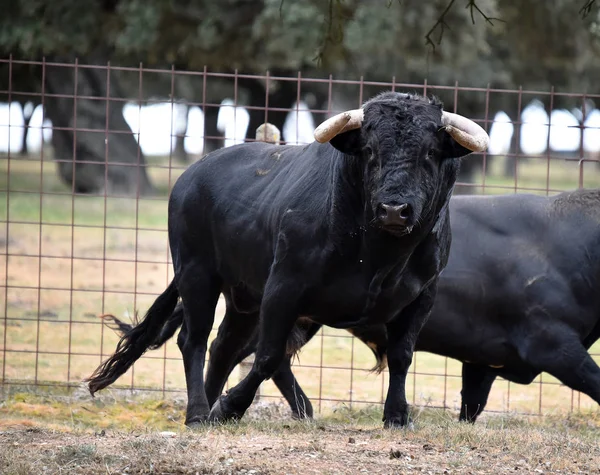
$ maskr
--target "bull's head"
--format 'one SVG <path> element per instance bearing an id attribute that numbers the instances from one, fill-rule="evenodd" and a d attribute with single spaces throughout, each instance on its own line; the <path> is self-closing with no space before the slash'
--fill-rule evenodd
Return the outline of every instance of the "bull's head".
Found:
<path id="1" fill-rule="evenodd" d="M 381 94 L 366 102 L 362 108 L 341 113 L 323 122 L 314 132 L 316 140 L 321 143 L 328 142 L 344 154 L 360 157 L 364 164 L 365 191 L 370 205 L 373 220 L 386 230 L 395 235 L 408 234 L 435 211 L 442 199 L 446 199 L 454 185 L 459 167 L 459 158 L 488 148 L 489 137 L 481 127 L 465 117 L 444 111 L 441 102 L 435 98 L 429 100 L 420 96 L 390 92 Z"/>

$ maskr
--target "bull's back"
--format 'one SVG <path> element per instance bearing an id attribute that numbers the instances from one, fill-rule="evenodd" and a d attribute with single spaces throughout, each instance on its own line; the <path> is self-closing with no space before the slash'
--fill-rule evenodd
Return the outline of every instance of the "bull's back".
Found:
<path id="1" fill-rule="evenodd" d="M 311 201 L 322 202 L 330 167 L 323 155 L 330 146 L 313 143 L 307 146 L 279 146 L 257 142 L 228 147 L 211 153 L 188 168 L 175 184 L 171 195 L 169 209 L 169 233 L 172 249 L 180 253 L 182 262 L 195 256 L 203 255 L 213 263 L 225 281 L 264 281 L 268 272 L 282 219 L 288 209 L 303 207 L 313 210 L 318 208 L 310 205 Z"/>
<path id="2" fill-rule="evenodd" d="M 584 209 L 574 208 L 565 213 L 556 213 L 555 199 L 530 195 L 507 195 L 488 197 L 456 197 L 451 199 L 451 223 L 453 240 L 448 264 L 440 278 L 438 296 L 431 315 L 419 338 L 418 348 L 469 361 L 480 359 L 483 364 L 507 364 L 518 362 L 517 340 L 532 329 L 527 325 L 569 325 L 583 336 L 593 325 L 592 313 L 600 307 L 596 290 L 590 287 L 598 275 L 600 256 L 595 250 L 588 250 L 600 237 L 597 223 Z M 546 316 L 544 322 L 534 322 L 536 306 L 552 313 Z M 587 305 L 581 306 L 581 296 L 586 296 Z M 567 311 L 574 310 L 575 316 Z"/>

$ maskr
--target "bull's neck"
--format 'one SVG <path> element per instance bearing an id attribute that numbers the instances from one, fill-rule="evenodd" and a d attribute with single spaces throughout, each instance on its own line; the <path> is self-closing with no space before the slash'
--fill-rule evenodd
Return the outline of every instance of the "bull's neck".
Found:
<path id="1" fill-rule="evenodd" d="M 364 166 L 360 157 L 346 155 L 338 152 L 332 161 L 333 172 L 332 174 L 330 212 L 332 232 L 343 234 L 363 232 L 368 228 L 369 218 L 366 214 L 366 194 Z"/>

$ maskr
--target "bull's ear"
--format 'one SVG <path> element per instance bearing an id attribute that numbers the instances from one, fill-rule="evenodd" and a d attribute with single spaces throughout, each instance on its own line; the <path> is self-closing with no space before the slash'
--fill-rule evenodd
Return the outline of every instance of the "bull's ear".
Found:
<path id="1" fill-rule="evenodd" d="M 454 140 L 444 129 L 439 131 L 442 143 L 442 158 L 458 158 L 463 157 L 474 152 L 464 147 Z"/>
<path id="2" fill-rule="evenodd" d="M 360 128 L 358 129 L 354 129 L 337 135 L 330 140 L 330 144 L 339 151 L 348 155 L 360 155 L 364 146 L 364 140 Z"/>

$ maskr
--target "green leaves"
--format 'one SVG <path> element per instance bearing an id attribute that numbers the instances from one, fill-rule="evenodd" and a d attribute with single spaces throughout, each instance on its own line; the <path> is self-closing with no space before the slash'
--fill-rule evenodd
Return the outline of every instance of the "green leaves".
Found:
<path id="1" fill-rule="evenodd" d="M 159 28 L 162 16 L 164 13 L 165 2 L 150 2 L 142 0 L 122 0 L 118 3 L 117 10 L 119 29 L 115 32 L 114 45 L 119 53 L 130 55 L 145 55 L 149 47 L 153 47 L 159 40 L 160 33 Z"/>
<path id="2" fill-rule="evenodd" d="M 90 45 L 98 35 L 100 11 L 97 2 L 86 1 L 72 2 L 65 0 L 46 1 L 42 0 L 22 0 L 18 2 L 10 2 L 8 9 L 0 18 L 0 50 L 27 57 L 43 54 L 58 53 L 69 51 L 79 54 L 88 53 Z"/>
<path id="3" fill-rule="evenodd" d="M 404 81 L 421 81 L 426 76 L 438 82 L 469 81 L 475 85 L 494 84 L 501 88 L 527 83 L 530 78 L 540 88 L 551 79 L 559 85 L 592 84 L 600 67 L 596 55 L 600 45 L 598 10 L 596 0 L 556 0 L 552 2 L 533 0 L 440 0 L 433 2 L 418 0 L 128 0 L 13 0 L 6 3 L 0 16 L 0 54 L 17 58 L 68 57 L 79 56 L 83 62 L 106 61 L 167 67 L 173 62 L 180 68 L 200 69 L 205 65 L 214 70 L 240 70 L 260 73 L 269 70 L 335 73 L 347 76 L 366 75 L 372 79 L 390 79 L 394 74 Z M 497 17 L 507 23 L 495 23 Z"/>

